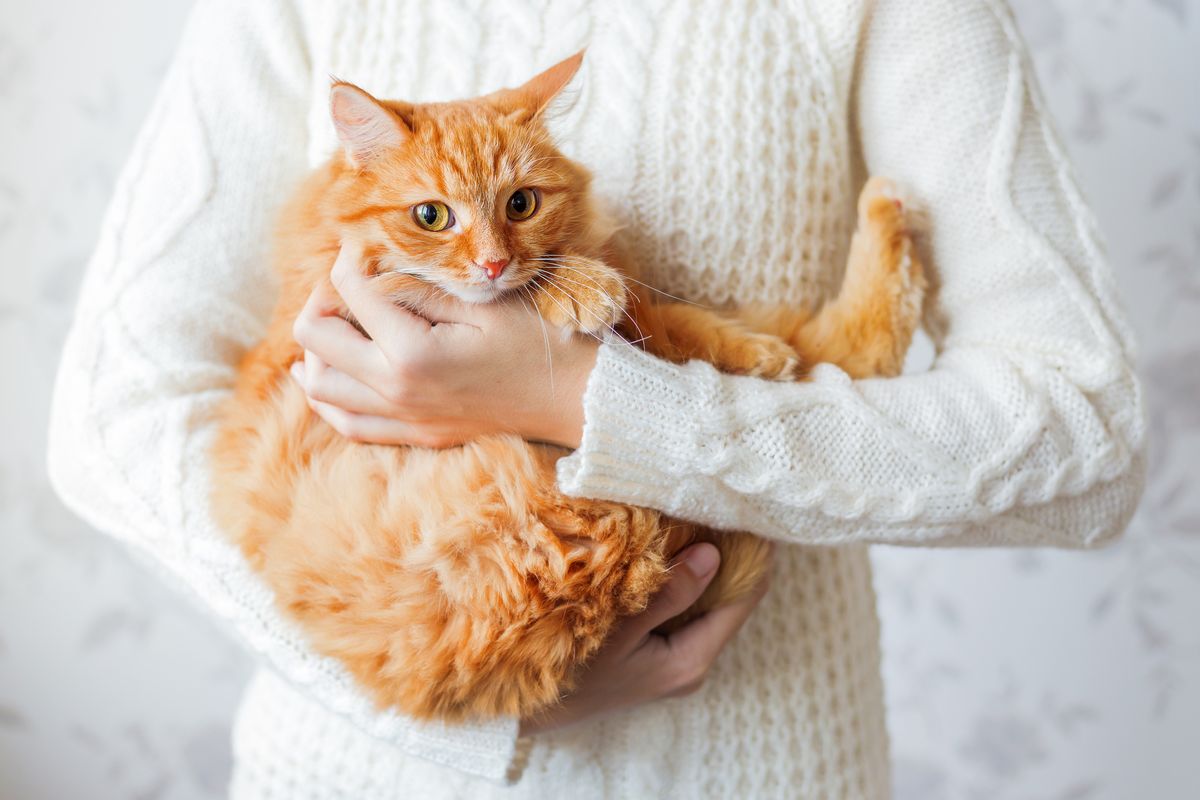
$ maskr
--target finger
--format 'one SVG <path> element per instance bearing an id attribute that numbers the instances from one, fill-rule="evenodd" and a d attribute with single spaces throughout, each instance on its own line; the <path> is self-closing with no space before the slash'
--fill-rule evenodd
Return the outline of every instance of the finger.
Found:
<path id="1" fill-rule="evenodd" d="M 367 383 L 387 371 L 387 360 L 377 345 L 367 338 L 341 315 L 341 302 L 326 283 L 321 282 L 310 295 L 293 324 L 293 337 L 304 349 L 316 353 L 325 361 Z"/>
<path id="2" fill-rule="evenodd" d="M 384 347 L 403 338 L 428 334 L 431 327 L 429 321 L 394 303 L 374 288 L 362 268 L 363 256 L 361 245 L 352 241 L 345 241 L 331 271 L 331 282 L 350 311 L 370 337 Z"/>
<path id="3" fill-rule="evenodd" d="M 304 389 L 309 398 L 355 413 L 385 416 L 394 416 L 394 408 L 371 387 L 323 361 L 320 356 L 311 351 L 305 351 L 305 360 L 296 362 L 291 367 L 291 374 Z"/>
<path id="4" fill-rule="evenodd" d="M 499 303 L 468 303 L 442 291 L 434 291 L 421 298 L 419 307 L 415 310 L 425 319 L 439 325 L 480 327 L 480 321 L 488 316 Z"/>
<path id="5" fill-rule="evenodd" d="M 374 415 L 356 414 L 326 403 L 310 399 L 308 406 L 340 434 L 348 439 L 358 442 L 385 445 L 417 445 L 420 437 L 413 427 L 399 421 Z"/>
<path id="6" fill-rule="evenodd" d="M 714 609 L 667 636 L 669 659 L 679 668 L 681 675 L 680 685 L 685 687 L 701 680 L 716 657 L 742 626 L 766 593 L 768 582 L 765 576 L 752 593 L 734 602 Z"/>
<path id="7" fill-rule="evenodd" d="M 329 281 L 319 281 L 313 289 L 305 305 L 305 311 L 321 316 L 344 316 L 344 304 L 337 292 Z"/>
<path id="8" fill-rule="evenodd" d="M 622 627 L 619 635 L 625 645 L 640 642 L 656 628 L 689 608 L 701 595 L 716 573 L 720 562 L 720 554 L 716 547 L 709 543 L 698 543 L 680 552 L 674 561 L 668 581 L 642 613 L 628 619 Z"/>

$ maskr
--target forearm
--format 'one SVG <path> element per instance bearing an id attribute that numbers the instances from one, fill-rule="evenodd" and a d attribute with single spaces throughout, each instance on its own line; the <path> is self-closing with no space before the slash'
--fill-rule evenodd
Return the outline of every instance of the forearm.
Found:
<path id="1" fill-rule="evenodd" d="M 74 356 L 79 345 L 70 342 L 55 402 L 50 447 L 50 467 L 53 484 L 65 504 L 94 526 L 119 540 L 159 572 L 166 581 L 193 599 L 267 664 L 314 699 L 381 740 L 393 742 L 407 752 L 459 770 L 502 781 L 510 774 L 516 754 L 516 720 L 506 719 L 465 727 L 419 724 L 402 716 L 377 711 L 339 664 L 314 654 L 300 631 L 280 616 L 273 597 L 211 521 L 207 504 L 207 469 L 211 431 L 207 425 L 193 427 L 186 422 L 211 418 L 220 394 L 175 400 L 158 407 L 139 405 L 134 418 L 121 420 L 106 414 L 94 417 L 85 410 L 92 395 L 73 376 L 84 374 Z M 133 466 L 122 454 L 142 453 L 142 463 Z"/>
<path id="2" fill-rule="evenodd" d="M 238 358 L 259 338 L 273 298 L 269 265 L 270 232 L 280 203 L 304 172 L 310 74 L 300 6 L 282 2 L 210 2 L 197 3 L 176 57 L 117 187 L 84 281 L 76 317 L 64 347 L 52 406 L 48 460 L 52 483 L 65 502 L 83 518 L 159 566 L 170 582 L 202 602 L 266 663 L 328 707 L 407 752 L 498 781 L 505 779 L 514 754 L 516 720 L 463 728 L 430 727 L 374 710 L 339 666 L 314 655 L 296 629 L 279 616 L 272 597 L 210 518 L 208 483 L 209 450 L 216 411 L 232 387 Z"/>
<path id="3" fill-rule="evenodd" d="M 898 543 L 1089 545 L 1121 531 L 1141 492 L 1145 433 L 1141 392 L 1131 364 L 1130 337 L 1115 295 L 1109 266 L 1056 137 L 1045 117 L 1011 18 L 998 3 L 915 0 L 910 3 L 876 3 L 865 12 L 850 111 L 866 173 L 894 178 L 924 208 L 932 226 L 927 249 L 936 287 L 924 315 L 938 355 L 926 374 L 853 382 L 833 367 L 819 367 L 807 384 L 784 385 L 720 375 L 705 364 L 671 365 L 609 344 L 603 349 L 584 401 L 587 421 L 580 449 L 559 463 L 559 484 L 570 493 L 648 505 L 697 521 L 807 543 L 878 541 Z"/>
<path id="4" fill-rule="evenodd" d="M 780 384 L 718 374 L 706 364 L 673 365 L 615 344 L 603 347 L 585 399 L 587 422 L 580 450 L 559 462 L 559 483 L 566 493 L 650 506 L 692 521 L 803 543 L 985 544 L 1081 546 L 1101 541 L 1121 530 L 1139 497 L 1142 478 L 1140 404 L 1131 375 L 1121 372 L 1093 392 L 1023 371 L 997 357 L 959 355 L 964 365 L 900 379 L 853 382 L 833 367 L 820 366 L 810 384 Z"/>

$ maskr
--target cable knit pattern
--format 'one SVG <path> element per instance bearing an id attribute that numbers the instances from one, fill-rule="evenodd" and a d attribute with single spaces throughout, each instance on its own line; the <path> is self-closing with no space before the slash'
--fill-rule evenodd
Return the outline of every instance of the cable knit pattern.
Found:
<path id="1" fill-rule="evenodd" d="M 87 276 L 59 374 L 50 440 L 51 477 L 66 501 L 90 522 L 129 543 L 220 617 L 262 657 L 265 668 L 248 690 L 235 730 L 235 798 L 885 797 L 889 782 L 874 599 L 864 543 L 1088 545 L 1115 535 L 1131 513 L 1141 489 L 1143 420 L 1128 337 L 1095 229 L 1049 123 L 1007 10 L 998 0 L 773 0 L 451 1 L 359 0 L 353 2 L 200 0 L 166 82 L 122 176 Z M 588 164 L 648 282 L 699 303 L 810 302 L 834 292 L 848 245 L 856 189 L 870 172 L 898 178 L 927 210 L 935 291 L 925 319 L 939 352 L 931 372 L 892 380 L 851 381 L 835 367 L 819 366 L 809 384 L 781 385 L 719 374 L 705 364 L 670 365 L 615 341 L 604 344 L 586 393 L 584 444 L 558 466 L 564 491 L 654 507 L 715 526 L 749 530 L 781 540 L 773 589 L 699 692 L 518 743 L 515 720 L 452 728 L 422 725 L 369 708 L 338 664 L 313 655 L 213 524 L 207 509 L 206 455 L 215 407 L 232 385 L 237 358 L 261 335 L 275 289 L 267 264 L 267 232 L 279 204 L 306 168 L 321 161 L 336 143 L 325 110 L 329 74 L 358 82 L 377 94 L 422 101 L 474 94 L 515 82 L 587 44 L 589 58 L 552 122 L 566 152 Z"/>
<path id="2" fill-rule="evenodd" d="M 649 505 L 719 527 L 751 530 L 785 540 L 826 544 L 851 542 L 1087 545 L 1122 531 L 1141 489 L 1143 423 L 1139 391 L 1130 367 L 1128 338 L 1090 220 L 1042 108 L 1007 10 L 995 3 L 884 3 L 865 18 L 853 114 L 864 132 L 860 145 L 867 172 L 897 177 L 926 205 L 933 227 L 930 246 L 939 291 L 927 314 L 940 355 L 930 373 L 893 380 L 850 381 L 839 369 L 821 365 L 807 385 L 774 385 L 719 374 L 706 364 L 670 365 L 618 344 L 606 343 L 585 397 L 587 424 L 581 449 L 558 465 L 560 485 L 570 493 Z M 1096 511 L 1060 524 L 1059 502 L 1089 495 Z M 688 283 L 663 275 L 661 283 L 685 292 Z"/>

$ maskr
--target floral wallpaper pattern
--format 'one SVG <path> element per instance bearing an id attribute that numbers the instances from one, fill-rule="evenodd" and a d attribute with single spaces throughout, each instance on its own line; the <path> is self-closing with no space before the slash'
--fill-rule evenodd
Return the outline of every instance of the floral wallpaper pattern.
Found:
<path id="1" fill-rule="evenodd" d="M 1200 475 L 1200 131 L 1200 3 L 1195 0 L 1013 0 L 1047 97 L 1104 229 L 1140 346 L 1153 435 L 1148 493 L 1126 539 L 1100 552 L 889 550 L 875 552 L 898 800 L 1106 800 L 1200 798 Z M 228 725 L 250 661 L 208 618 L 61 507 L 44 478 L 45 424 L 55 364 L 81 274 L 115 176 L 152 97 L 188 8 L 189 0 L 48 0 L 0 4 L 0 418 L 6 421 L 0 455 L 0 797 L 183 800 L 223 796 L 229 769 Z"/>

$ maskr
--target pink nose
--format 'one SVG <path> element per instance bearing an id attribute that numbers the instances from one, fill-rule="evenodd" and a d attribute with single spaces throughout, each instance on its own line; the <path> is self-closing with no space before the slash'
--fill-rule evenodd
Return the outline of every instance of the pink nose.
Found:
<path id="1" fill-rule="evenodd" d="M 486 272 L 489 279 L 494 280 L 500 276 L 508 264 L 510 260 L 506 258 L 501 260 L 485 261 L 478 265 Z"/>

